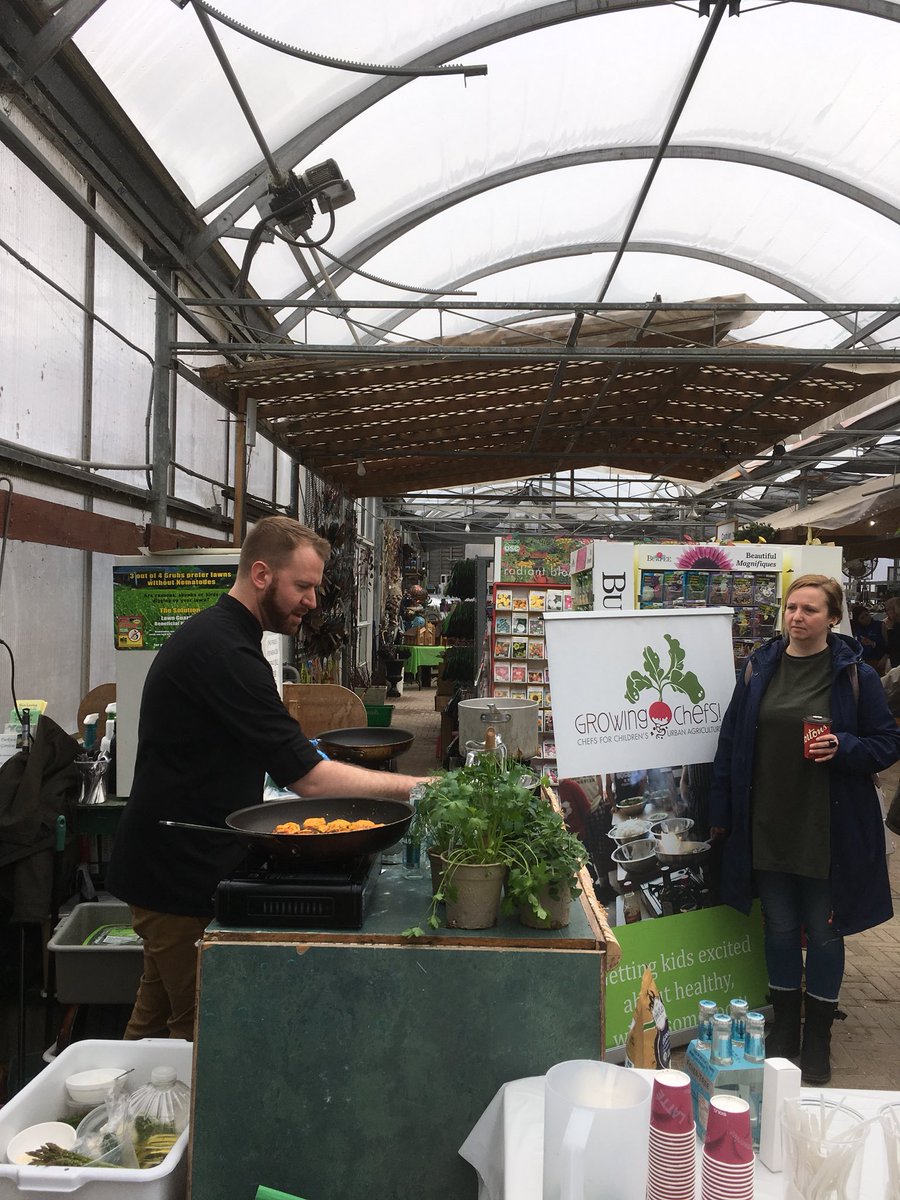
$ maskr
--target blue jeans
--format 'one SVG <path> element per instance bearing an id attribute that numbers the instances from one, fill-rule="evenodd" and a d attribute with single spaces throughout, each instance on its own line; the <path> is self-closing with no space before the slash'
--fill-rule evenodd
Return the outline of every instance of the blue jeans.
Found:
<path id="1" fill-rule="evenodd" d="M 763 909 L 765 954 L 770 985 L 777 989 L 788 990 L 801 988 L 803 967 L 801 945 L 802 930 L 806 932 L 806 989 L 811 996 L 827 1001 L 837 1001 L 844 972 L 844 939 L 834 933 L 830 924 L 832 908 L 830 885 L 828 879 L 813 879 L 789 873 L 759 870 L 754 873 Z"/>

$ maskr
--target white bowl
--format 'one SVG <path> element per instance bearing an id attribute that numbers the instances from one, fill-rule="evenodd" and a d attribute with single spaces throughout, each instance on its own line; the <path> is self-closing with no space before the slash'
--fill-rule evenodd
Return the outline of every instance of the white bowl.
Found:
<path id="1" fill-rule="evenodd" d="M 116 1079 L 128 1072 L 126 1067 L 105 1067 L 81 1071 L 66 1078 L 65 1085 L 70 1099 L 76 1103 L 94 1106 L 102 1104 L 111 1090 Z"/>
<path id="2" fill-rule="evenodd" d="M 76 1139 L 76 1131 L 70 1124 L 57 1121 L 47 1121 L 30 1126 L 16 1135 L 9 1141 L 6 1152 L 8 1161 L 13 1164 L 26 1165 L 31 1162 L 30 1152 L 38 1149 L 49 1141 L 65 1149 L 72 1149 Z"/>

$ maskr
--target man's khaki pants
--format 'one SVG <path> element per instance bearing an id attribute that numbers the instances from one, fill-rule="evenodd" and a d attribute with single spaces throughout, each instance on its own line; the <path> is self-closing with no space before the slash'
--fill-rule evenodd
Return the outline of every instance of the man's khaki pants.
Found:
<path id="1" fill-rule="evenodd" d="M 198 956 L 197 945 L 208 923 L 208 918 L 167 914 L 131 906 L 133 929 L 142 937 L 144 954 L 143 973 L 133 1011 L 124 1034 L 125 1040 L 167 1036 L 193 1040 Z"/>

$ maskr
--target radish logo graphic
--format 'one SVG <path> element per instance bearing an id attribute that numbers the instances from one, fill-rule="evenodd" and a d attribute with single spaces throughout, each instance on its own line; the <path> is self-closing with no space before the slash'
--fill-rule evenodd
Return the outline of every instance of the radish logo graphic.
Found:
<path id="1" fill-rule="evenodd" d="M 643 653 L 643 672 L 634 669 L 626 679 L 625 699 L 631 703 L 635 703 L 642 691 L 656 691 L 659 698 L 649 705 L 647 712 L 653 726 L 653 736 L 659 738 L 664 737 L 672 717 L 672 710 L 662 697 L 666 689 L 687 695 L 694 705 L 704 700 L 705 690 L 693 672 L 683 670 L 686 655 L 679 641 L 667 633 L 664 638 L 668 644 L 669 656 L 668 670 L 663 670 L 659 654 L 650 646 L 645 646 Z"/>

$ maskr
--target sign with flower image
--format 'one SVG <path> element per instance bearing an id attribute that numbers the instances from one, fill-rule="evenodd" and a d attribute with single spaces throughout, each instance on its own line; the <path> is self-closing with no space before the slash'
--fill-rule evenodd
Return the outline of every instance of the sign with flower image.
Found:
<path id="1" fill-rule="evenodd" d="M 735 685 L 731 609 L 703 609 L 685 610 L 648 609 L 641 612 L 548 614 L 545 619 L 545 636 L 551 689 L 554 697 L 554 728 L 560 777 L 569 777 L 710 762 L 714 758 L 720 726 Z"/>
<path id="2" fill-rule="evenodd" d="M 500 548 L 494 552 L 497 560 L 496 580 L 501 583 L 517 583 L 568 586 L 570 578 L 570 556 L 573 550 L 589 543 L 591 539 L 579 538 L 527 537 L 509 536 L 496 539 Z"/>

